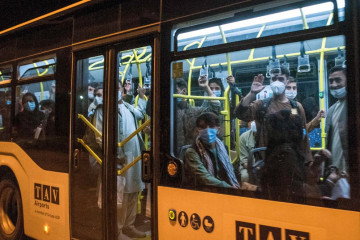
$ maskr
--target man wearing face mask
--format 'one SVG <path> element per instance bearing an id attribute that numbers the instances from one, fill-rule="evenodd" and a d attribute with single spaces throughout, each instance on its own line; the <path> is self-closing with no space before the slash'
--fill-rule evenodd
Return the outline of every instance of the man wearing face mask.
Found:
<path id="1" fill-rule="evenodd" d="M 288 99 L 293 100 L 296 98 L 297 94 L 297 82 L 294 77 L 289 76 L 288 83 L 285 90 L 285 95 Z M 313 119 L 306 124 L 306 126 L 308 133 L 312 132 L 314 129 L 318 127 L 321 122 L 321 118 L 325 118 L 325 111 L 323 110 L 319 110 L 319 111 Z M 306 110 L 305 105 L 304 103 L 305 112 L 306 114 Z M 311 109 L 312 111 L 315 109 Z M 309 120 L 309 118 L 306 119 Z"/>
<path id="2" fill-rule="evenodd" d="M 337 102 L 331 106 L 328 110 L 328 114 L 326 120 L 326 125 L 325 130 L 327 134 L 327 147 L 332 153 L 331 161 L 325 165 L 329 166 L 332 165 L 338 168 L 339 172 L 348 171 L 348 152 L 347 129 L 347 114 L 346 87 L 347 83 L 346 74 L 346 69 L 339 66 L 337 66 L 330 69 L 329 76 L 329 83 L 330 93 L 333 97 L 337 99 Z"/>
<path id="3" fill-rule="evenodd" d="M 225 147 L 221 140 L 217 138 L 217 133 L 219 129 L 219 118 L 213 113 L 209 112 L 201 114 L 197 119 L 196 122 L 197 131 L 196 129 L 197 136 L 192 147 L 187 149 L 185 155 L 185 171 L 187 183 L 192 186 L 208 186 L 240 188 L 240 185 L 236 178 L 233 167 L 230 160 Z"/>
<path id="4" fill-rule="evenodd" d="M 195 133 L 196 121 L 197 117 L 202 113 L 207 112 L 212 112 L 218 115 L 220 111 L 220 105 L 221 105 L 219 100 L 209 100 L 207 106 L 193 106 L 189 104 L 187 99 L 183 98 L 176 98 L 176 136 L 178 152 L 178 157 L 182 158 L 183 151 L 181 151 L 183 146 L 192 144 L 195 137 Z M 184 79 L 178 77 L 175 81 L 175 86 L 174 93 L 184 95 L 188 95 L 187 84 Z M 215 97 L 215 94 L 211 90 L 209 86 L 207 77 L 199 78 L 199 86 L 202 87 L 208 96 Z"/>
<path id="5" fill-rule="evenodd" d="M 281 74 L 271 74 L 270 85 L 273 94 L 271 98 L 260 100 L 256 100 L 256 94 L 266 87 L 263 85 L 264 79 L 263 73 L 255 76 L 251 87 L 251 91 L 241 100 L 235 110 L 235 114 L 239 119 L 247 122 L 255 120 L 257 128 L 257 135 L 256 139 L 257 147 L 267 147 L 267 133 L 264 125 L 266 117 L 270 114 L 279 112 L 281 110 L 291 110 L 292 114 L 301 116 L 303 124 L 304 134 L 302 144 L 300 147 L 304 153 L 306 162 L 312 160 L 309 142 L 306 130 L 306 119 L 303 107 L 300 103 L 289 99 L 285 95 L 285 88 L 288 83 L 289 71 L 286 67 L 281 67 Z"/>

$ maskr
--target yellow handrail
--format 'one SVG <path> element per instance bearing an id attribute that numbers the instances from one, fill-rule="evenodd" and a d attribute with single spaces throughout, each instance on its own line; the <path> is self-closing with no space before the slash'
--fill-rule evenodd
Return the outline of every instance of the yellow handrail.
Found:
<path id="1" fill-rule="evenodd" d="M 118 142 L 118 147 L 120 147 L 124 146 L 127 142 L 141 131 L 147 126 L 150 125 L 151 121 L 150 119 L 146 121 L 137 129 L 121 142 L 119 144 Z"/>
<path id="2" fill-rule="evenodd" d="M 143 158 L 142 157 L 141 155 L 139 156 L 130 163 L 122 168 L 123 169 L 118 170 L 117 174 L 120 175 L 127 171 L 129 169 Z"/>
<path id="3" fill-rule="evenodd" d="M 93 156 L 100 165 L 102 164 L 102 161 L 94 151 L 81 139 L 79 138 L 77 138 L 77 142 L 78 142 Z"/>
<path id="4" fill-rule="evenodd" d="M 189 64 L 190 65 L 189 69 L 188 86 L 188 95 L 191 96 L 191 83 L 192 73 L 193 67 L 195 63 L 195 59 L 197 58 L 193 58 L 191 62 L 187 59 L 186 60 Z M 202 48 L 201 47 L 206 39 L 207 37 L 208 36 L 204 36 L 202 40 L 200 42 L 191 43 L 184 47 L 184 51 L 185 51 L 191 46 L 195 45 L 195 43 L 199 44 L 198 45 L 198 48 Z M 191 101 L 190 99 L 189 104 L 193 106 L 195 105 L 195 102 L 192 100 Z"/>
<path id="5" fill-rule="evenodd" d="M 224 94 L 224 95 L 226 98 L 224 104 L 224 113 L 226 113 L 224 118 L 225 124 L 225 132 L 224 141 L 228 149 L 229 156 L 230 156 L 231 144 L 230 134 L 231 130 L 230 121 L 231 121 L 230 116 L 230 106 L 229 99 L 230 87 L 228 86 L 225 91 Z M 231 64 L 229 53 L 226 53 L 228 75 L 232 75 Z M 219 25 L 219 29 L 224 43 L 226 44 L 227 42 L 224 32 L 221 25 Z"/>
<path id="6" fill-rule="evenodd" d="M 304 13 L 302 8 L 300 8 L 301 15 L 302 17 L 303 25 L 303 29 L 309 29 L 309 27 L 307 23 L 306 17 Z"/>
<path id="7" fill-rule="evenodd" d="M 88 68 L 89 71 L 94 70 L 96 70 L 104 68 L 104 66 L 100 66 L 96 67 L 95 66 L 99 64 L 104 63 L 104 58 L 100 60 L 100 61 L 92 63 Z"/>
<path id="8" fill-rule="evenodd" d="M 82 120 L 93 132 L 94 130 L 94 133 L 100 137 L 102 137 L 102 133 L 95 127 L 94 128 L 93 124 L 88 121 L 82 114 L 78 114 L 78 118 Z"/>
<path id="9" fill-rule="evenodd" d="M 322 40 L 321 50 L 320 56 L 319 83 L 320 83 L 319 90 L 320 92 L 324 92 L 324 81 L 326 81 L 324 78 L 324 61 L 326 41 L 326 37 L 325 36 Z M 325 119 L 322 118 L 321 121 L 321 140 L 322 138 L 321 145 L 321 149 L 324 149 L 326 144 L 325 122 Z M 325 102 L 324 98 L 320 98 L 320 103 L 321 109 L 325 109 Z M 331 22 L 333 17 L 333 13 L 331 13 L 328 20 L 327 25 L 327 26 L 330 25 Z"/>
<path id="10" fill-rule="evenodd" d="M 0 70 L 0 75 L 2 82 L 4 79 L 2 72 Z"/>

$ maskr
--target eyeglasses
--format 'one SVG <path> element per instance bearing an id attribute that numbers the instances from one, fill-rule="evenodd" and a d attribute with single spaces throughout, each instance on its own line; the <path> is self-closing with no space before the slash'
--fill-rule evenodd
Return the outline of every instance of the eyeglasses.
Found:
<path id="1" fill-rule="evenodd" d="M 276 81 L 277 80 L 282 82 L 286 80 L 284 79 L 286 78 L 278 76 L 275 76 L 271 77 L 272 82 L 273 81 Z"/>

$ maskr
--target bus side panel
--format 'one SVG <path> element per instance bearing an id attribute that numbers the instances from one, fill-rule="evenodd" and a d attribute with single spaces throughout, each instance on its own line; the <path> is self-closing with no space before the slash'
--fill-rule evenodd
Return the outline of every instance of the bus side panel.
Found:
<path id="1" fill-rule="evenodd" d="M 23 206 L 24 224 L 24 230 L 26 235 L 36 239 L 62 240 L 66 239 L 70 239 L 69 224 L 69 175 L 66 173 L 61 173 L 43 170 L 33 162 L 29 156 L 15 143 L 1 142 L 0 147 L 0 165 L 7 165 L 14 173 L 18 182 L 21 194 Z M 44 231 L 46 226 L 48 231 Z"/>
<path id="2" fill-rule="evenodd" d="M 164 187 L 158 187 L 158 218 L 159 240 L 172 239 L 224 239 L 229 240 L 234 239 L 268 239 L 281 240 L 290 239 L 319 240 L 337 240 L 341 239 L 354 240 L 360 239 L 360 214 L 357 212 L 340 210 L 296 204 L 285 203 L 241 197 L 172 188 Z M 171 222 L 170 218 L 175 216 L 169 210 L 176 210 L 176 220 Z M 192 217 L 195 212 L 199 217 Z"/>

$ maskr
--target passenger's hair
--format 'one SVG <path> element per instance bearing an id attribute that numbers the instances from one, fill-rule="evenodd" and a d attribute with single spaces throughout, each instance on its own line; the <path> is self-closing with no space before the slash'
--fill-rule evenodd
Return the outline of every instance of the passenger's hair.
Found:
<path id="1" fill-rule="evenodd" d="M 96 87 L 94 91 L 94 96 L 98 90 L 103 89 L 103 87 L 104 86 L 100 85 Z"/>
<path id="2" fill-rule="evenodd" d="M 49 99 L 45 100 L 42 100 L 40 103 L 41 107 L 50 108 L 52 108 L 54 112 L 55 104 L 55 102 L 53 100 Z"/>
<path id="3" fill-rule="evenodd" d="M 207 125 L 212 128 L 215 127 L 219 127 L 220 125 L 219 117 L 215 114 L 211 112 L 205 112 L 198 116 L 197 120 L 196 121 L 196 126 L 199 127 L 200 127 L 201 123 L 203 122 Z"/>
<path id="4" fill-rule="evenodd" d="M 91 87 L 96 88 L 100 85 L 102 85 L 98 82 L 90 82 L 89 85 Z"/>
<path id="5" fill-rule="evenodd" d="M 215 83 L 220 86 L 222 95 L 223 95 L 224 89 L 223 83 L 222 82 L 220 78 L 211 78 L 208 83 L 210 84 L 211 83 Z"/>
<path id="6" fill-rule="evenodd" d="M 185 80 L 182 78 L 176 78 L 174 79 L 175 81 L 176 87 L 180 88 L 181 89 L 187 88 L 187 84 Z M 175 90 L 176 92 L 176 89 Z"/>
<path id="7" fill-rule="evenodd" d="M 281 66 L 280 69 L 281 69 L 281 73 L 286 75 L 287 78 L 289 78 L 290 74 L 289 69 L 283 66 Z"/>
<path id="8" fill-rule="evenodd" d="M 329 75 L 333 73 L 338 71 L 342 71 L 345 76 L 346 74 L 346 68 L 345 68 L 341 66 L 336 66 L 332 67 L 329 71 Z"/>
<path id="9" fill-rule="evenodd" d="M 288 83 L 294 83 L 292 82 L 297 83 L 297 81 L 294 77 L 290 76 L 288 77 L 288 81 L 289 79 Z"/>
<path id="10" fill-rule="evenodd" d="M 34 111 L 38 111 L 39 109 L 39 103 L 36 97 L 33 93 L 27 92 L 29 93 L 25 93 L 22 97 L 22 102 L 24 105 L 24 100 L 27 96 L 31 96 L 33 99 L 35 103 L 36 104 L 35 109 Z"/>

